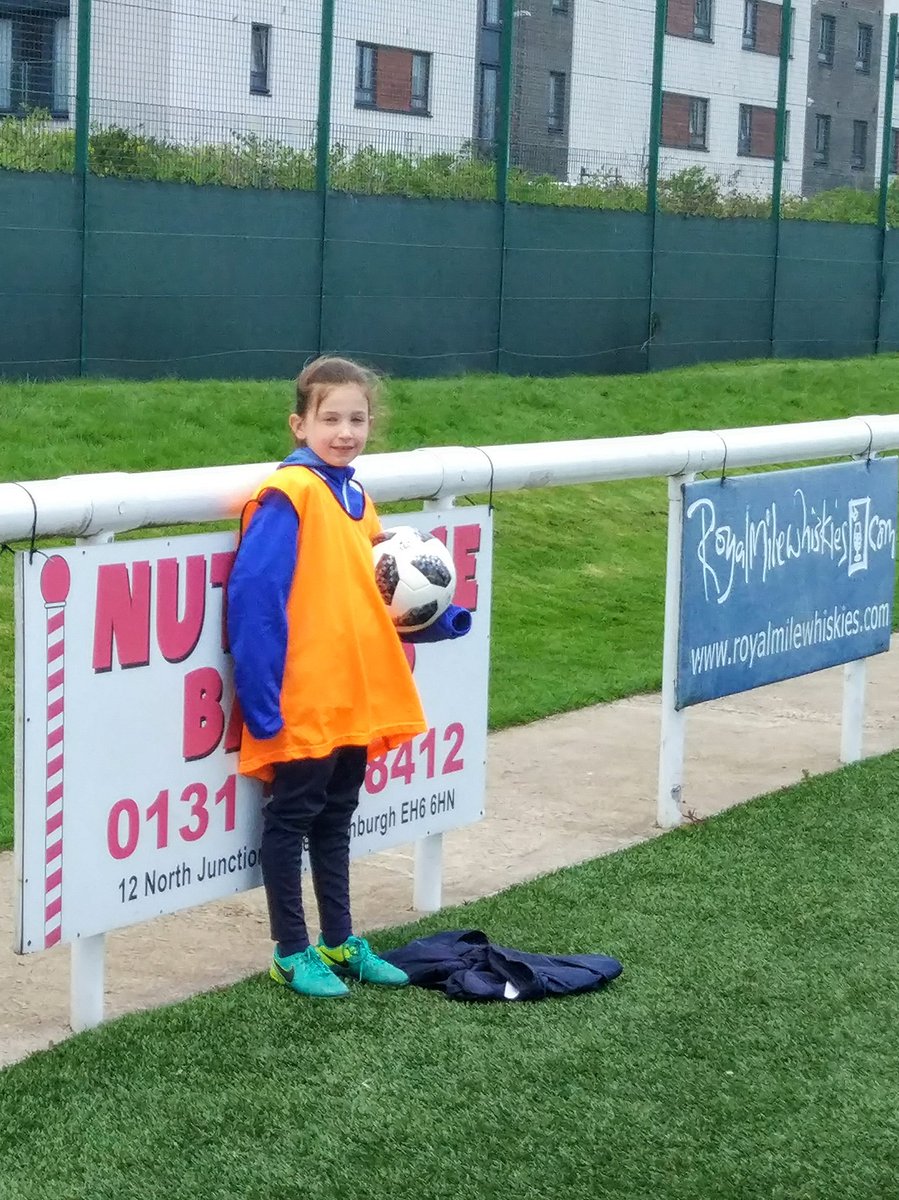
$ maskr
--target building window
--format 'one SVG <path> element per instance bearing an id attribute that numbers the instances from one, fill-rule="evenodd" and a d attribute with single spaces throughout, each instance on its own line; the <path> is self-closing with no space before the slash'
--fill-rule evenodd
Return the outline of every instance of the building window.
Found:
<path id="1" fill-rule="evenodd" d="M 738 155 L 747 156 L 751 154 L 752 140 L 752 107 L 747 105 L 740 105 L 738 139 Z"/>
<path id="2" fill-rule="evenodd" d="M 820 19 L 819 34 L 818 62 L 829 66 L 833 65 L 836 34 L 836 18 L 829 15 L 822 15 Z"/>
<path id="3" fill-rule="evenodd" d="M 873 26 L 866 24 L 858 24 L 857 41 L 856 70 L 863 73 L 870 73 L 873 41 Z"/>
<path id="4" fill-rule="evenodd" d="M 712 7 L 712 0 L 695 0 L 693 16 L 693 36 L 698 39 L 705 40 L 711 40 Z"/>
<path id="5" fill-rule="evenodd" d="M 758 20 L 758 0 L 744 0 L 744 10 L 742 40 L 743 49 L 755 49 L 757 36 Z"/>
<path id="6" fill-rule="evenodd" d="M 357 42 L 355 106 L 418 115 L 430 115 L 430 91 L 431 57 L 430 53 Z"/>
<path id="7" fill-rule="evenodd" d="M 831 116 L 818 114 L 816 118 L 814 153 L 814 166 L 828 166 L 829 158 L 831 127 Z"/>
<path id="8" fill-rule="evenodd" d="M 669 0 L 667 6 L 666 33 L 673 36 L 706 41 L 712 41 L 713 0 Z"/>
<path id="9" fill-rule="evenodd" d="M 691 98 L 689 112 L 689 147 L 695 149 L 707 149 L 708 105 L 708 99 L 700 98 Z"/>
<path id="10" fill-rule="evenodd" d="M 13 24 L 10 19 L 0 19 L 0 111 L 9 111 L 12 106 L 12 40 Z"/>
<path id="11" fill-rule="evenodd" d="M 862 170 L 866 168 L 868 124 L 866 121 L 854 121 L 851 162 L 851 169 Z"/>
<path id="12" fill-rule="evenodd" d="M 357 60 L 355 102 L 356 107 L 375 107 L 376 80 L 376 47 L 366 44 L 357 44 Z"/>
<path id="13" fill-rule="evenodd" d="M 67 115 L 69 107 L 69 17 L 58 17 L 54 23 L 53 51 L 52 103 L 51 110 L 54 114 Z"/>
<path id="14" fill-rule="evenodd" d="M 483 24 L 485 28 L 494 29 L 500 28 L 502 23 L 501 0 L 484 0 L 483 9 Z"/>
<path id="15" fill-rule="evenodd" d="M 569 0 L 552 0 L 552 12 L 566 14 L 569 12 Z"/>
<path id="16" fill-rule="evenodd" d="M 271 27 L 263 24 L 253 24 L 251 28 L 251 58 L 250 89 L 251 93 L 260 94 L 269 94 L 269 63 L 271 32 Z"/>
<path id="17" fill-rule="evenodd" d="M 412 52 L 412 72 L 411 107 L 413 111 L 424 113 L 429 111 L 430 53 Z"/>
<path id="18" fill-rule="evenodd" d="M 69 18 L 63 15 L 58 16 L 38 11 L 36 6 L 10 10 L 5 4 L 3 14 L 0 18 L 0 112 L 20 114 L 35 109 L 47 110 L 56 118 L 67 118 L 69 106 Z"/>
<path id="19" fill-rule="evenodd" d="M 499 82 L 499 67 L 482 64 L 480 69 L 478 122 L 478 137 L 482 142 L 490 143 L 495 142 L 498 110 Z"/>
<path id="20" fill-rule="evenodd" d="M 661 140 L 663 145 L 683 149 L 707 150 L 708 118 L 709 102 L 707 98 L 693 97 L 677 93 L 664 92 L 662 102 L 662 121 Z"/>
<path id="21" fill-rule="evenodd" d="M 564 132 L 564 126 L 566 95 L 566 74 L 559 72 L 550 72 L 549 81 L 549 103 L 548 128 L 550 132 Z"/>
<path id="22" fill-rule="evenodd" d="M 738 155 L 752 157 L 773 159 L 775 154 L 776 109 L 762 106 L 740 105 L 738 131 Z"/>

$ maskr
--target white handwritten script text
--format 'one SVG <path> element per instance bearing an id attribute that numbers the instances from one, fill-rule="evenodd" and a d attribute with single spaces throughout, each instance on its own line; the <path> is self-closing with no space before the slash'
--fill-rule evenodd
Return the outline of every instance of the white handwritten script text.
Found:
<path id="1" fill-rule="evenodd" d="M 802 488 L 795 488 L 791 504 L 780 507 L 772 501 L 758 518 L 753 517 L 747 504 L 742 522 L 731 524 L 719 522 L 715 500 L 707 496 L 696 500 L 686 509 L 686 520 L 700 522 L 696 552 L 701 568 L 706 600 L 723 604 L 730 598 L 737 584 L 767 583 L 776 572 L 808 558 L 828 559 L 837 569 L 845 569 L 849 576 L 867 570 L 873 555 L 886 554 L 894 561 L 896 550 L 896 515 L 881 517 L 875 512 L 869 495 L 850 500 L 843 505 L 838 501 L 809 502 Z"/>

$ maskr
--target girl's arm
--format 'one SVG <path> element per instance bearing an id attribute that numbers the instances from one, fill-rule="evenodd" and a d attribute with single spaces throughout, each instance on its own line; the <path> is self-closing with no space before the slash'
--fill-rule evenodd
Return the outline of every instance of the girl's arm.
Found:
<path id="1" fill-rule="evenodd" d="M 280 702 L 287 648 L 287 602 L 296 566 L 299 519 L 293 505 L 283 493 L 272 489 L 264 494 L 245 531 L 228 582 L 228 633 L 234 665 L 235 687 L 247 727 L 254 738 L 267 739 L 278 733 L 284 724 Z"/>

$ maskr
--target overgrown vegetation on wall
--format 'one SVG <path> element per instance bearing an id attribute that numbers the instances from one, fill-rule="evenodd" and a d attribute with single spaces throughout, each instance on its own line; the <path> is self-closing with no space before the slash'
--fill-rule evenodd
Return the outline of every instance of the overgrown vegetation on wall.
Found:
<path id="1" fill-rule="evenodd" d="M 185 145 L 114 127 L 96 128 L 90 136 L 90 170 L 99 176 L 244 188 L 311 190 L 315 187 L 315 148 L 297 149 L 271 139 L 236 133 L 227 144 Z M 365 194 L 490 200 L 495 194 L 494 163 L 462 147 L 459 154 L 407 155 L 367 147 L 351 152 L 337 144 L 331 149 L 330 174 L 333 189 Z M 509 174 L 509 197 L 515 202 L 624 211 L 646 211 L 646 185 L 623 182 L 615 172 L 597 172 L 575 185 L 561 184 L 551 176 L 532 176 L 514 167 Z M 22 118 L 0 118 L 0 169 L 34 172 L 72 172 L 74 163 L 75 131 L 54 126 L 46 113 L 35 111 Z M 713 177 L 700 167 L 689 167 L 659 182 L 659 202 L 664 211 L 681 215 L 766 218 L 770 215 L 770 198 L 745 194 Z M 860 224 L 877 221 L 878 193 L 839 187 L 808 199 L 792 195 L 784 196 L 782 212 L 785 218 Z M 895 180 L 889 191 L 888 216 L 890 225 L 899 224 L 899 189 Z"/>

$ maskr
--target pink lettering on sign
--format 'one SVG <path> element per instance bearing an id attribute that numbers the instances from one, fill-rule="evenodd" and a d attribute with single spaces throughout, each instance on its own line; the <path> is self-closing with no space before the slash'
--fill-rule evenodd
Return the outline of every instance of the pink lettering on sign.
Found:
<path id="1" fill-rule="evenodd" d="M 455 603 L 473 612 L 477 610 L 478 599 L 477 568 L 477 557 L 481 543 L 481 530 L 478 524 L 458 525 L 453 532 L 453 545 L 452 550 L 457 576 L 457 585 L 454 599 Z"/>
<path id="2" fill-rule="evenodd" d="M 179 596 L 182 567 L 177 558 L 162 559 L 157 564 L 157 589 L 156 622 L 157 641 L 163 657 L 170 662 L 181 662 L 188 658 L 198 644 L 202 632 L 205 615 L 206 589 L 206 559 L 201 554 L 187 557 L 185 565 L 184 612 L 180 613 Z"/>
<path id="3" fill-rule="evenodd" d="M 115 664 L 123 669 L 149 665 L 152 635 L 160 653 L 167 662 L 180 663 L 188 659 L 198 647 L 205 624 L 210 587 L 220 590 L 222 609 L 221 645 L 224 652 L 229 650 L 226 621 L 226 586 L 235 555 L 233 550 L 209 555 L 191 555 L 183 559 L 168 557 L 153 563 L 145 561 L 101 565 L 97 573 L 96 597 L 92 664 L 95 672 L 109 672 Z"/>
<path id="4" fill-rule="evenodd" d="M 477 610 L 478 595 L 477 572 L 477 555 L 480 549 L 481 539 L 481 530 L 478 524 L 458 525 L 452 532 L 452 544 L 450 548 L 447 527 L 441 526 L 433 529 L 431 533 L 452 551 L 457 577 L 457 582 L 454 603 L 473 612 Z"/>
<path id="5" fill-rule="evenodd" d="M 188 673 L 184 680 L 183 729 L 182 751 L 185 762 L 206 758 L 218 748 L 224 735 L 224 752 L 229 753 L 239 749 L 243 722 L 239 704 L 235 695 L 227 721 L 223 704 L 224 686 L 220 673 L 214 667 L 203 667 Z"/>
<path id="6" fill-rule="evenodd" d="M 222 589 L 222 648 L 225 652 L 229 652 L 230 648 L 227 629 L 227 591 L 226 587 L 236 555 L 236 551 L 214 553 L 211 557 L 210 572 L 210 586 Z"/>
<path id="7" fill-rule="evenodd" d="M 186 762 L 208 757 L 220 743 L 225 726 L 225 716 L 221 703 L 223 692 L 223 682 L 216 668 L 206 667 L 189 672 L 184 680 L 183 737 L 183 756 Z"/>
<path id="8" fill-rule="evenodd" d="M 120 667 L 146 666 L 149 661 L 150 634 L 151 567 L 147 560 L 128 564 L 106 564 L 98 568 L 93 651 L 93 667 L 96 672 L 111 671 L 113 662 L 113 649 Z"/>

